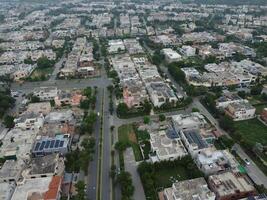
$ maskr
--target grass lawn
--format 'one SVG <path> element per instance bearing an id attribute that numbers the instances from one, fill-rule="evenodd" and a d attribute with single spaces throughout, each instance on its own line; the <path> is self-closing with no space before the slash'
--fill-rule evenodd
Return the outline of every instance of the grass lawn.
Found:
<path id="1" fill-rule="evenodd" d="M 261 113 L 265 107 L 266 109 L 267 107 L 267 102 L 266 104 L 262 104 L 254 105 L 254 106 L 256 109 L 256 113 L 257 115 L 261 114 Z"/>
<path id="2" fill-rule="evenodd" d="M 54 69 L 55 68 L 50 67 L 48 68 L 36 68 L 32 73 L 30 77 L 30 79 L 35 80 L 41 80 L 42 78 L 46 80 L 48 79 L 50 74 L 52 74 L 52 73 Z"/>
<path id="3" fill-rule="evenodd" d="M 155 173 L 155 183 L 157 184 L 157 188 L 164 187 L 171 187 L 172 184 L 174 180 L 178 180 L 180 181 L 188 179 L 187 173 L 187 169 L 181 166 L 177 166 L 174 168 L 168 168 L 162 169 L 160 170 Z"/>
<path id="4" fill-rule="evenodd" d="M 136 161 L 140 161 L 144 159 L 143 158 L 141 151 L 137 142 L 137 140 L 136 135 L 134 131 L 133 126 L 132 124 L 126 124 L 128 125 L 123 125 L 118 128 L 118 137 L 119 141 L 123 142 L 128 143 L 130 144 L 133 150 L 135 158 Z"/>
<path id="5" fill-rule="evenodd" d="M 248 141 L 255 143 L 258 142 L 262 144 L 263 145 L 267 145 L 267 127 L 263 124 L 257 119 L 256 118 L 254 119 L 237 122 L 235 122 L 236 133 L 237 133 L 243 136 L 242 137 Z"/>

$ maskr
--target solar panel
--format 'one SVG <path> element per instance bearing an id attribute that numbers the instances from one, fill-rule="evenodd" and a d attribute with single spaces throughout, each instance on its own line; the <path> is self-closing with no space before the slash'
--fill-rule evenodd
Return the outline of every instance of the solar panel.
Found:
<path id="1" fill-rule="evenodd" d="M 46 141 L 42 141 L 41 145 L 39 149 L 39 151 L 43 150 L 43 149 L 45 145 Z"/>
<path id="2" fill-rule="evenodd" d="M 56 140 L 55 147 L 56 148 L 58 148 L 60 141 L 61 140 Z"/>
<path id="3" fill-rule="evenodd" d="M 55 140 L 52 140 L 50 146 L 50 148 L 53 148 L 54 146 Z"/>
<path id="4" fill-rule="evenodd" d="M 51 141 L 49 139 L 46 143 L 45 148 L 47 149 L 49 146 Z"/>
<path id="5" fill-rule="evenodd" d="M 38 141 L 35 146 L 34 152 L 35 151 L 37 151 L 40 146 L 40 143 Z"/>
<path id="6" fill-rule="evenodd" d="M 64 143 L 64 141 L 60 141 L 59 147 L 63 147 Z"/>

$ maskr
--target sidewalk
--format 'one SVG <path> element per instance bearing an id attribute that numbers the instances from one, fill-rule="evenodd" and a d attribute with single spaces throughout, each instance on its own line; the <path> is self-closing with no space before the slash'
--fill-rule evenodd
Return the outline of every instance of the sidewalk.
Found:
<path id="1" fill-rule="evenodd" d="M 134 195 L 133 194 L 133 199 L 138 200 L 144 200 L 146 199 L 141 180 L 140 179 L 139 175 L 137 171 L 137 165 L 138 165 L 135 160 L 132 148 L 127 148 L 125 152 L 124 153 L 125 167 L 125 171 L 128 171 L 132 176 L 133 184 L 135 188 Z"/>

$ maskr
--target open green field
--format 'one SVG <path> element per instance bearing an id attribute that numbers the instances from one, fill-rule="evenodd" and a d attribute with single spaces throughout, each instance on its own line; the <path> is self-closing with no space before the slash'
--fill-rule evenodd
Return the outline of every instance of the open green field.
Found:
<path id="1" fill-rule="evenodd" d="M 29 78 L 30 80 L 35 81 L 46 80 L 48 79 L 50 74 L 52 74 L 52 73 L 54 69 L 55 68 L 50 67 L 48 68 L 37 68 L 34 70 Z"/>
<path id="2" fill-rule="evenodd" d="M 164 188 L 168 187 L 172 187 L 171 186 L 174 180 L 176 180 L 180 181 L 188 179 L 187 170 L 187 169 L 182 166 L 179 166 L 179 165 L 174 168 L 167 168 L 159 170 L 155 173 L 155 183 L 157 184 L 157 188 L 164 187 Z"/>
<path id="3" fill-rule="evenodd" d="M 257 119 L 256 118 L 254 119 L 237 122 L 235 122 L 236 133 L 240 134 L 242 137 L 244 139 L 250 142 L 255 143 L 260 143 L 264 145 L 267 145 L 267 127 L 263 124 Z"/>
<path id="4" fill-rule="evenodd" d="M 133 128 L 133 125 L 129 124 L 125 125 L 123 125 L 118 128 L 118 137 L 119 141 L 130 144 L 133 150 L 135 158 L 136 161 L 140 161 L 143 160 L 143 157 L 140 149 L 137 140 L 135 132 Z"/>

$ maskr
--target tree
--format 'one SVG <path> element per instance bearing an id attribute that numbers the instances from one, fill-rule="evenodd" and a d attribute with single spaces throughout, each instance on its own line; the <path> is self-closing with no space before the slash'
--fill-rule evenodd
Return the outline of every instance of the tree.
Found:
<path id="1" fill-rule="evenodd" d="M 48 58 L 44 56 L 40 58 L 37 60 L 37 67 L 42 68 L 50 68 L 54 66 L 55 62 L 48 59 Z"/>
<path id="2" fill-rule="evenodd" d="M 234 124 L 234 120 L 233 122 L 232 118 L 227 115 L 225 115 L 221 117 L 219 121 L 219 123 L 220 127 L 227 131 L 232 131 L 232 133 L 235 129 Z"/>
<path id="3" fill-rule="evenodd" d="M 77 195 L 75 195 L 74 200 L 84 200 L 86 199 L 85 194 L 86 196 L 85 191 L 85 183 L 83 181 L 79 181 L 75 184 L 76 192 L 77 190 Z"/>
<path id="4" fill-rule="evenodd" d="M 83 134 L 84 132 L 87 133 L 91 134 L 93 130 L 93 126 L 95 122 L 97 117 L 96 113 L 92 112 L 89 112 L 91 113 L 87 116 L 85 118 L 82 123 L 81 127 L 82 131 Z"/>
<path id="5" fill-rule="evenodd" d="M 245 91 L 238 91 L 238 96 L 239 96 L 244 99 L 246 98 L 247 94 Z"/>
<path id="6" fill-rule="evenodd" d="M 117 177 L 117 181 L 120 185 L 121 187 L 122 199 L 130 199 L 132 196 L 134 192 L 134 187 L 132 183 L 132 181 L 131 174 L 128 172 L 122 171 Z"/>
<path id="7" fill-rule="evenodd" d="M 4 122 L 3 122 L 7 129 L 8 128 L 13 128 L 14 126 L 14 117 L 9 115 L 6 115 L 4 118 Z"/>
<path id="8" fill-rule="evenodd" d="M 149 102 L 148 100 L 145 100 L 143 104 L 143 109 L 145 114 L 150 114 L 152 107 L 152 106 Z"/>
<path id="9" fill-rule="evenodd" d="M 85 99 L 81 101 L 80 104 L 80 108 L 86 110 L 88 110 L 90 106 L 90 100 L 89 99 Z"/>
<path id="10" fill-rule="evenodd" d="M 159 117 L 159 119 L 161 122 L 166 120 L 166 116 L 164 114 L 160 114 Z"/>
<path id="11" fill-rule="evenodd" d="M 144 124 L 149 124 L 150 122 L 150 118 L 147 116 L 145 116 L 143 120 Z"/>
<path id="12" fill-rule="evenodd" d="M 83 91 L 83 95 L 87 97 L 88 98 L 90 98 L 92 94 L 92 88 L 90 87 L 86 87 Z"/>
<path id="13" fill-rule="evenodd" d="M 119 141 L 115 143 L 115 149 L 118 151 L 122 152 L 126 150 L 126 148 L 130 145 L 124 142 Z"/>
<path id="14" fill-rule="evenodd" d="M 119 103 L 117 107 L 117 114 L 120 116 L 122 116 L 126 114 L 126 112 L 127 114 L 129 110 L 127 105 L 124 103 Z"/>
<path id="15" fill-rule="evenodd" d="M 40 98 L 34 95 L 31 96 L 31 101 L 30 99 L 31 103 L 35 103 L 40 102 Z"/>
<path id="16" fill-rule="evenodd" d="M 262 91 L 263 87 L 261 85 L 257 85 L 251 88 L 251 95 L 260 95 Z"/>
<path id="17" fill-rule="evenodd" d="M 199 109 L 198 108 L 194 108 L 193 106 L 192 111 L 193 112 L 199 112 Z"/>

